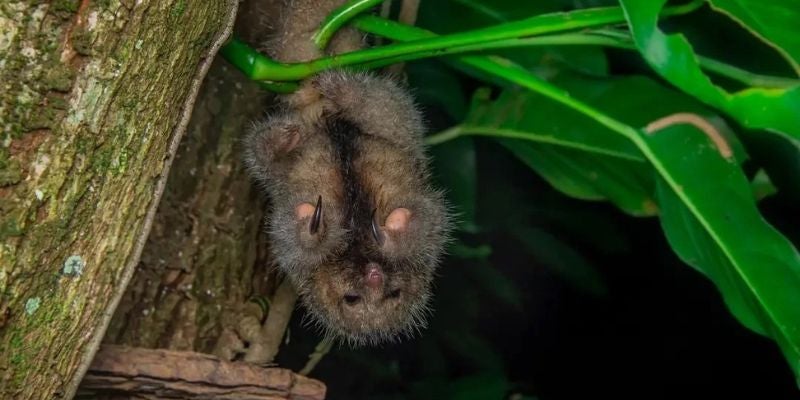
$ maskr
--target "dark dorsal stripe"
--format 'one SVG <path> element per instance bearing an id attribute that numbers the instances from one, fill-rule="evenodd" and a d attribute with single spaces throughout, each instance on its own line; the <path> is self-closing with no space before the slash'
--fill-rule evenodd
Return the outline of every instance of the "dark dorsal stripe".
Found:
<path id="1" fill-rule="evenodd" d="M 351 121 L 335 114 L 325 116 L 326 129 L 330 138 L 334 154 L 344 185 L 344 202 L 343 206 L 344 220 L 344 227 L 349 230 L 352 234 L 348 241 L 349 245 L 345 256 L 358 264 L 366 264 L 366 254 L 361 242 L 367 237 L 372 207 L 370 199 L 353 164 L 360 153 L 360 140 L 363 134 L 359 127 Z"/>

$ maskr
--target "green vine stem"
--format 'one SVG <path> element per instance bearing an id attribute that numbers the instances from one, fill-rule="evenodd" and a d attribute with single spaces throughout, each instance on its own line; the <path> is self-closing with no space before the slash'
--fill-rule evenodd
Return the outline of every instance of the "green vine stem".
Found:
<path id="1" fill-rule="evenodd" d="M 337 31 L 351 20 L 358 15 L 383 2 L 385 0 L 352 0 L 331 12 L 322 23 L 319 29 L 312 37 L 315 45 L 320 49 L 325 49 L 331 39 Z"/>
<path id="2" fill-rule="evenodd" d="M 624 15 L 620 7 L 584 9 L 565 13 L 545 14 L 517 21 L 500 24 L 487 28 L 449 35 L 437 36 L 428 32 L 423 38 L 417 30 L 417 36 L 423 39 L 362 50 L 318 59 L 303 63 L 295 63 L 287 64 L 274 61 L 254 51 L 241 41 L 234 39 L 222 49 L 222 55 L 252 79 L 271 81 L 292 81 L 302 79 L 327 69 L 345 66 L 370 63 L 374 65 L 382 60 L 392 60 L 382 65 L 419 58 L 457 54 L 460 47 L 482 44 L 493 41 L 528 37 L 624 22 Z M 695 8 L 684 6 L 677 6 L 664 9 L 665 16 L 689 12 Z M 406 32 L 408 28 L 418 29 L 394 23 L 385 25 L 389 29 L 399 32 L 389 32 L 389 36 L 394 36 L 398 33 Z M 356 21 L 369 17 L 358 17 Z"/>
<path id="3" fill-rule="evenodd" d="M 629 50 L 636 50 L 629 33 L 617 30 L 599 29 L 583 33 L 571 33 L 522 38 L 498 40 L 481 44 L 460 46 L 449 50 L 454 54 L 493 49 L 532 46 L 559 45 L 594 45 L 619 48 Z M 703 56 L 698 56 L 698 60 L 702 68 L 721 76 L 729 78 L 750 87 L 778 88 L 782 89 L 800 85 L 800 80 L 788 78 L 756 74 L 722 62 Z M 413 41 L 434 37 L 436 34 L 421 28 L 404 25 L 393 21 L 371 16 L 362 16 L 354 20 L 354 26 L 360 30 L 399 41 Z M 397 59 L 384 59 L 376 62 L 362 64 L 366 68 L 372 68 L 394 63 L 403 60 Z"/>
<path id="4" fill-rule="evenodd" d="M 569 141 L 560 140 L 552 135 L 544 135 L 531 132 L 523 132 L 511 129 L 497 128 L 481 126 L 472 126 L 468 124 L 457 125 L 435 134 L 425 137 L 425 143 L 430 146 L 436 145 L 464 136 L 482 136 L 498 138 L 516 139 L 556 145 L 593 153 L 634 161 L 643 161 L 643 158 L 620 152 L 601 150 L 591 146 L 585 146 L 580 143 Z"/>
<path id="5" fill-rule="evenodd" d="M 354 66 L 365 69 L 376 68 L 411 59 L 441 55 L 451 55 L 473 51 L 488 50 L 502 48 L 547 45 L 596 45 L 635 50 L 627 32 L 602 29 L 585 33 L 570 33 L 532 37 L 493 40 L 488 42 L 459 45 L 440 50 L 430 49 L 421 52 L 405 51 L 410 48 L 396 45 L 373 49 L 365 56 L 365 50 L 345 54 L 340 56 L 323 58 L 306 63 L 290 64 L 277 63 L 260 54 L 242 42 L 234 39 L 222 50 L 222 55 L 252 79 L 260 80 L 262 85 L 269 90 L 280 93 L 288 93 L 296 90 L 297 84 L 293 82 L 274 82 L 280 78 L 293 77 L 301 79 L 326 69 L 341 66 Z M 755 74 L 710 58 L 697 56 L 702 68 L 719 75 L 724 76 L 751 87 L 786 88 L 800 84 L 799 80 L 793 79 Z M 361 16 L 354 19 L 354 25 L 363 31 L 387 37 L 399 41 L 410 41 L 414 44 L 437 37 L 434 33 L 418 28 L 401 24 L 375 16 Z M 399 55 L 389 56 L 382 54 L 382 50 L 389 47 L 400 48 Z M 683 8 L 670 10 L 672 14 L 689 11 L 684 5 Z M 280 69 L 278 74 L 272 73 Z"/>

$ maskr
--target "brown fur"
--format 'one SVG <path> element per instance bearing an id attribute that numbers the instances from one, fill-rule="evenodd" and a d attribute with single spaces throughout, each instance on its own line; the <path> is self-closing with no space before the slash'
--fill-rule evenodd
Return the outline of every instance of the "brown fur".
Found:
<path id="1" fill-rule="evenodd" d="M 390 79 L 352 71 L 327 71 L 305 82 L 296 93 L 283 98 L 281 111 L 253 125 L 246 139 L 245 160 L 251 174 L 272 198 L 273 210 L 267 223 L 275 257 L 297 288 L 314 321 L 328 334 L 342 338 L 353 344 L 373 344 L 411 333 L 422 327 L 431 291 L 431 282 L 446 240 L 449 224 L 444 200 L 440 192 L 429 186 L 428 164 L 423 147 L 423 127 L 420 115 L 407 91 Z M 324 16 L 342 1 L 330 0 L 314 2 L 295 0 L 282 24 L 289 30 L 274 40 L 273 54 L 287 60 L 313 58 L 316 50 L 304 46 Z M 319 195 L 322 199 L 322 216 L 319 230 L 310 231 L 311 216 L 298 218 L 294 211 L 301 203 L 316 204 Z M 410 211 L 407 223 L 402 230 L 387 229 L 384 222 L 392 211 L 401 207 Z M 355 36 L 336 37 L 339 47 L 355 46 Z M 379 227 L 379 241 L 372 234 L 372 210 Z M 369 282 L 369 271 L 377 271 L 381 279 Z"/>

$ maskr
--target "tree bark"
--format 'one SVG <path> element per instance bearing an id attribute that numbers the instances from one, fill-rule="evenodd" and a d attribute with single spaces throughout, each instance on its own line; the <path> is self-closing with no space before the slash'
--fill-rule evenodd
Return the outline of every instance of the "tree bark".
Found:
<path id="1" fill-rule="evenodd" d="M 201 80 L 232 23 L 237 1 L 76 0 L 40 1 L 4 0 L 0 6 L 0 128 L 3 132 L 0 150 L 0 397 L 12 399 L 50 399 L 71 398 L 104 333 L 109 320 L 131 276 L 147 237 L 172 159 L 187 122 Z"/>
<path id="2" fill-rule="evenodd" d="M 108 344 L 212 353 L 226 360 L 243 359 L 261 364 L 276 353 L 293 306 L 294 296 L 287 296 L 288 310 L 275 304 L 274 294 L 280 283 L 263 234 L 263 199 L 254 189 L 241 164 L 239 141 L 249 123 L 269 108 L 271 98 L 253 82 L 223 60 L 216 60 L 207 76 L 197 100 L 186 136 L 181 145 L 138 268 L 111 322 L 105 340 Z M 258 0 L 241 2 L 236 28 L 237 35 L 256 45 L 269 34 L 269 20 L 279 15 L 283 2 Z M 275 323 L 276 310 L 281 310 L 282 324 L 265 324 L 266 318 Z"/>

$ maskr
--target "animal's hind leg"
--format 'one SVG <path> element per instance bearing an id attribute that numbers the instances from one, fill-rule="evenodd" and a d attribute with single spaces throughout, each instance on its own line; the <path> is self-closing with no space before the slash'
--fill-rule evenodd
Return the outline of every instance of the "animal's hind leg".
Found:
<path id="1" fill-rule="evenodd" d="M 317 89 L 323 98 L 333 105 L 334 111 L 355 124 L 367 135 L 377 136 L 403 147 L 412 148 L 422 143 L 423 127 L 420 114 L 407 90 L 390 79 L 361 72 L 343 71 L 328 71 L 318 75 L 307 84 Z"/>
<path id="2" fill-rule="evenodd" d="M 303 126 L 301 122 L 288 115 L 277 115 L 253 124 L 243 142 L 245 155 L 244 161 L 252 176 L 258 179 L 264 179 L 271 170 L 275 163 L 287 156 L 300 145 L 303 138 Z"/>

